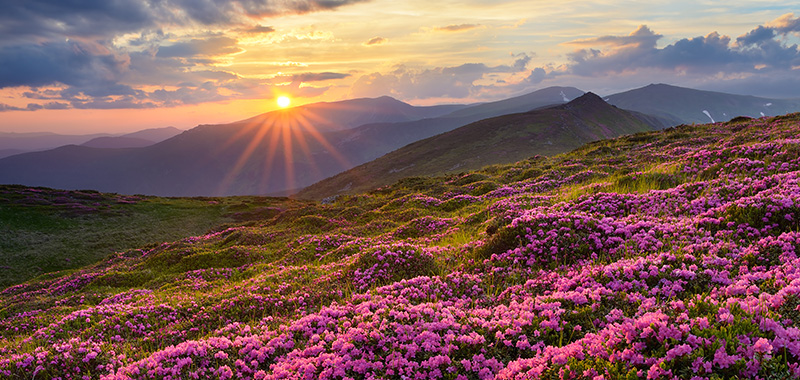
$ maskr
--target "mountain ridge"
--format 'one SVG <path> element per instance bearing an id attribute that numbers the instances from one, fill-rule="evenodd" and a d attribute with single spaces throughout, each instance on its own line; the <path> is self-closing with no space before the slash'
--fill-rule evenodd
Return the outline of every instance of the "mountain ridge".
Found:
<path id="1" fill-rule="evenodd" d="M 738 116 L 758 117 L 779 115 L 800 111 L 800 99 L 775 99 L 758 97 L 747 95 L 738 95 L 712 91 L 699 90 L 659 83 L 607 96 L 608 102 L 619 107 L 659 117 L 670 121 L 669 125 L 716 122 L 722 122 L 730 120 Z"/>
<path id="2" fill-rule="evenodd" d="M 512 163 L 536 155 L 551 155 L 565 152 L 591 141 L 627 134 L 659 129 L 664 126 L 650 123 L 654 120 L 613 107 L 595 94 L 588 92 L 565 104 L 526 112 L 495 117 L 475 122 L 445 133 L 412 143 L 379 158 L 321 181 L 298 192 L 295 196 L 302 199 L 320 199 L 345 193 L 358 193 L 391 184 L 403 177 L 437 175 L 459 171 L 479 169 L 487 165 Z"/>

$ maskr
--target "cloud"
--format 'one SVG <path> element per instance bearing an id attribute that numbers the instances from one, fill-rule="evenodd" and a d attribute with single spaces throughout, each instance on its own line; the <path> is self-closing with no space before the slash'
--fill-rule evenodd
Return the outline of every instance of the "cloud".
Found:
<path id="1" fill-rule="evenodd" d="M 6 2 L 0 15 L 0 88 L 21 87 L 21 100 L 26 98 L 38 101 L 27 108 L 4 105 L 2 111 L 75 108 L 141 108 L 191 104 L 237 98 L 257 97 L 269 92 L 270 80 L 253 80 L 219 69 L 226 57 L 244 52 L 237 39 L 221 35 L 224 31 L 240 33 L 243 37 L 274 33 L 275 28 L 253 22 L 263 17 L 324 11 L 370 0 L 133 0 L 129 1 L 85 0 L 79 2 L 56 0 L 26 0 Z M 343 78 L 349 74 L 327 73 L 299 74 L 297 79 L 306 82 Z M 318 34 L 294 38 L 321 38 Z M 326 88 L 316 88 L 305 93 L 320 92 Z"/>
<path id="2" fill-rule="evenodd" d="M 758 26 L 757 28 L 742 36 L 738 37 L 736 41 L 738 45 L 743 46 L 751 45 L 760 43 L 764 41 L 773 39 L 776 34 L 774 29 L 762 26 Z"/>
<path id="3" fill-rule="evenodd" d="M 91 82 L 106 81 L 111 81 L 127 68 L 127 57 L 115 53 L 103 46 L 95 43 L 69 40 L 64 42 L 51 42 L 40 44 L 30 44 L 4 47 L 0 48 L 0 88 L 20 86 L 42 86 L 58 83 L 77 86 L 81 86 Z"/>
<path id="4" fill-rule="evenodd" d="M 793 13 L 787 13 L 776 19 L 770 22 L 765 25 L 782 34 L 787 34 L 793 32 L 800 32 L 800 17 L 795 18 Z"/>
<path id="5" fill-rule="evenodd" d="M 275 32 L 274 28 L 270 26 L 257 25 L 252 27 L 241 29 L 239 31 L 245 34 L 251 35 L 262 34 L 266 34 L 270 33 Z"/>
<path id="6" fill-rule="evenodd" d="M 369 0 L 238 0 L 228 1 L 206 0 L 145 0 L 131 1 L 85 0 L 79 2 L 58 0 L 27 0 L 5 2 L 0 17 L 0 41 L 10 44 L 16 44 L 22 41 L 31 42 L 43 38 L 68 37 L 105 38 L 110 35 L 140 31 L 165 25 L 192 26 L 199 24 L 207 26 L 245 25 L 259 18 L 291 14 L 302 14 L 330 10 L 351 4 L 364 2 Z M 269 27 L 260 27 L 260 32 L 267 32 Z"/>
<path id="7" fill-rule="evenodd" d="M 503 85 L 504 81 L 502 77 L 494 78 L 495 74 L 512 74 L 524 71 L 526 66 L 530 59 L 526 54 L 516 55 L 514 64 L 510 66 L 506 65 L 488 66 L 482 63 L 468 63 L 456 66 L 442 67 L 427 69 L 412 68 L 402 65 L 398 66 L 390 73 L 380 73 L 376 72 L 364 75 L 358 78 L 351 87 L 351 96 L 356 97 L 373 97 L 385 95 L 389 95 L 403 99 L 415 99 L 438 98 L 461 99 L 480 96 L 487 88 L 487 84 L 478 84 L 478 81 L 486 81 Z"/>
<path id="8" fill-rule="evenodd" d="M 598 37 L 585 39 L 581 39 L 569 42 L 567 44 L 583 46 L 590 46 L 605 45 L 617 47 L 634 46 L 642 48 L 654 48 L 658 40 L 664 36 L 655 33 L 645 25 L 640 25 L 638 28 L 627 36 L 615 36 L 609 35 Z"/>
<path id="9" fill-rule="evenodd" d="M 441 32 L 461 32 L 481 27 L 483 26 L 479 24 L 457 24 L 459 25 L 452 24 L 454 25 L 449 25 L 442 27 L 435 27 L 434 30 Z"/>
<path id="10" fill-rule="evenodd" d="M 15 111 L 24 111 L 27 109 L 18 107 L 7 105 L 9 104 L 0 103 L 0 112 Z"/>
<path id="11" fill-rule="evenodd" d="M 229 37 L 215 37 L 207 39 L 193 39 L 189 41 L 176 43 L 172 45 L 159 47 L 156 56 L 165 58 L 184 57 L 211 56 L 226 55 L 239 53 L 244 50 L 237 46 L 237 40 Z"/>
<path id="12" fill-rule="evenodd" d="M 43 105 L 44 109 L 55 110 L 69 109 L 69 104 L 60 102 L 48 102 Z"/>
<path id="13" fill-rule="evenodd" d="M 800 64 L 800 52 L 797 45 L 787 45 L 775 39 L 776 35 L 774 28 L 761 26 L 738 38 L 736 44 L 731 44 L 731 37 L 712 32 L 705 36 L 682 39 L 662 48 L 656 47 L 656 41 L 662 37 L 645 26 L 642 26 L 628 36 L 606 36 L 593 39 L 573 41 L 572 44 L 589 47 L 569 53 L 569 62 L 564 73 L 585 76 L 630 73 L 638 71 L 655 69 L 678 75 L 743 74 L 760 72 L 765 69 L 786 69 Z"/>
<path id="14" fill-rule="evenodd" d="M 388 43 L 388 39 L 381 37 L 374 37 L 364 43 L 363 45 L 368 46 L 375 46 L 382 45 L 386 43 Z"/>
<path id="15" fill-rule="evenodd" d="M 330 80 L 347 78 L 352 75 L 344 73 L 326 72 L 320 73 L 307 73 L 295 74 L 290 76 L 292 82 L 301 82 L 306 83 L 310 82 Z"/>
<path id="16" fill-rule="evenodd" d="M 526 66 L 530 62 L 532 58 L 526 54 L 522 53 L 514 57 L 518 57 L 517 58 L 512 66 L 515 71 L 521 71 L 525 70 Z"/>

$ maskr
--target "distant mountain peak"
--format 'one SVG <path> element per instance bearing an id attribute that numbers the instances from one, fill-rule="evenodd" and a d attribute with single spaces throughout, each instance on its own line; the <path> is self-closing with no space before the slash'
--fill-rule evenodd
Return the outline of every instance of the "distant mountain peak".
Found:
<path id="1" fill-rule="evenodd" d="M 597 95 L 592 92 L 586 92 L 581 96 L 569 102 L 568 104 L 582 104 L 598 102 L 605 104 L 606 103 L 601 97 Z"/>
<path id="2" fill-rule="evenodd" d="M 586 108 L 607 107 L 611 107 L 608 103 L 599 96 L 591 92 L 587 92 L 582 95 L 565 104 L 560 105 L 553 107 L 560 109 L 568 110 L 576 108 Z"/>

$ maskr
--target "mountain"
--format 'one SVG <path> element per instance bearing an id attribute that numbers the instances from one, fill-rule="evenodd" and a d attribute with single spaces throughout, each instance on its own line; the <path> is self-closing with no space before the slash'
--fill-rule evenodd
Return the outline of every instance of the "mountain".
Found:
<path id="1" fill-rule="evenodd" d="M 82 146 L 96 148 L 108 148 L 112 149 L 125 148 L 135 148 L 149 146 L 155 144 L 156 142 L 144 139 L 125 137 L 113 137 L 107 136 L 105 137 L 98 137 L 80 145 Z"/>
<path id="2" fill-rule="evenodd" d="M 26 152 L 52 149 L 60 146 L 74 144 L 81 144 L 98 137 L 110 136 L 110 134 L 65 135 L 46 132 L 23 133 L 7 132 L 0 132 L 0 158 Z"/>
<path id="3" fill-rule="evenodd" d="M 376 98 L 362 98 L 346 100 L 335 102 L 320 102 L 292 108 L 292 112 L 298 124 L 312 125 L 316 131 L 321 132 L 348 129 L 371 123 L 385 123 L 404 122 L 441 116 L 466 107 L 466 105 L 416 106 L 411 105 L 387 96 Z M 277 110 L 233 123 L 246 125 L 259 124 L 270 124 L 285 114 L 286 110 Z"/>
<path id="4" fill-rule="evenodd" d="M 175 136 L 183 132 L 183 130 L 170 126 L 168 127 L 158 128 L 154 128 L 142 130 L 135 132 L 126 134 L 119 136 L 124 138 L 137 139 L 152 141 L 155 143 L 163 141 L 167 139 Z"/>
<path id="5" fill-rule="evenodd" d="M 447 117 L 456 117 L 475 116 L 481 119 L 489 117 L 529 111 L 538 108 L 555 104 L 566 103 L 584 94 L 584 91 L 578 89 L 573 87 L 563 87 L 553 86 L 523 95 L 499 101 L 481 104 L 459 110 L 447 115 Z"/>
<path id="6" fill-rule="evenodd" d="M 561 91 L 576 94 L 581 90 L 566 88 L 541 90 L 517 99 L 510 99 L 466 108 L 462 106 L 414 107 L 387 97 L 315 104 L 267 113 L 245 120 L 223 125 L 202 125 L 159 143 L 142 148 L 100 149 L 82 146 L 66 146 L 51 151 L 22 154 L 0 160 L 0 183 L 42 186 L 66 189 L 92 189 L 109 192 L 171 196 L 198 196 L 268 194 L 304 187 L 378 157 L 412 142 L 451 130 L 477 120 L 512 110 L 528 111 L 545 105 L 564 102 Z M 424 115 L 434 115 L 454 109 L 458 112 L 478 107 L 460 116 L 451 113 L 434 118 L 392 123 L 373 123 L 347 129 L 349 122 L 382 119 L 407 119 Z"/>
<path id="7" fill-rule="evenodd" d="M 488 165 L 514 162 L 536 155 L 552 155 L 565 152 L 592 141 L 663 128 L 661 124 L 647 116 L 629 112 L 610 105 L 593 93 L 587 93 L 572 101 L 563 105 L 481 120 L 445 133 L 413 143 L 374 160 L 322 181 L 300 191 L 296 196 L 300 198 L 320 199 L 345 192 L 356 193 L 391 184 L 404 177 L 437 175 L 449 172 L 460 172 L 477 169 Z"/>
<path id="8" fill-rule="evenodd" d="M 755 118 L 766 116 L 773 116 L 800 111 L 800 99 L 773 99 L 698 90 L 673 86 L 664 84 L 652 84 L 645 87 L 611 95 L 606 98 L 609 103 L 624 109 L 632 110 L 662 118 L 668 121 L 669 125 L 728 121 L 737 116 L 747 116 Z"/>
<path id="9" fill-rule="evenodd" d="M 81 145 L 98 148 L 120 148 L 141 147 L 151 145 L 179 134 L 182 130 L 172 127 L 147 129 L 118 136 L 107 134 L 65 135 L 45 132 L 41 133 L 6 133 L 0 132 L 0 158 L 28 152 L 46 150 L 68 145 Z"/>
<path id="10" fill-rule="evenodd" d="M 575 98 L 585 93 L 577 88 L 567 87 L 549 87 L 520 96 L 498 101 L 480 104 L 468 107 L 437 118 L 419 120 L 410 122 L 398 123 L 367 124 L 351 130 L 332 133 L 330 137 L 338 151 L 345 156 L 352 167 L 375 159 L 386 153 L 416 141 L 443 133 L 476 121 L 507 114 L 525 112 L 539 108 L 569 102 L 568 96 Z"/>
<path id="11" fill-rule="evenodd" d="M 98 137 L 79 145 L 94 148 L 109 148 L 113 149 L 126 148 L 136 148 L 149 146 L 175 136 L 183 132 L 183 131 L 174 127 L 147 129 L 119 136 L 108 136 Z"/>

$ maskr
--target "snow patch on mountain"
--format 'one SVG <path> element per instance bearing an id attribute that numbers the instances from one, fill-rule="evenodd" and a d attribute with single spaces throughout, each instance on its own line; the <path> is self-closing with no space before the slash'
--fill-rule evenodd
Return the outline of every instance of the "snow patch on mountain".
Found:
<path id="1" fill-rule="evenodd" d="M 715 123 L 715 121 L 711 115 L 707 110 L 703 110 L 702 112 L 707 116 L 710 118 L 712 123 Z"/>

